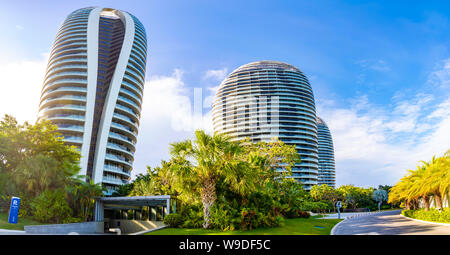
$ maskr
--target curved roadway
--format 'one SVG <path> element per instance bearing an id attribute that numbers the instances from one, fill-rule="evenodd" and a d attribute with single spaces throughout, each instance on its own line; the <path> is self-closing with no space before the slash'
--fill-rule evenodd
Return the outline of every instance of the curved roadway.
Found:
<path id="1" fill-rule="evenodd" d="M 401 210 L 394 211 L 389 211 L 346 219 L 334 227 L 333 234 L 336 235 L 450 235 L 450 225 L 441 225 L 421 222 L 409 219 L 400 215 Z"/>

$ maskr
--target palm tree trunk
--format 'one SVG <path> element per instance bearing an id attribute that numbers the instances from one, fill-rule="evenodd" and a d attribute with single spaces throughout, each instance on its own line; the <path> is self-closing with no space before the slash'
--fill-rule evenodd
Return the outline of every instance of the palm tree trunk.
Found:
<path id="1" fill-rule="evenodd" d="M 425 211 L 429 211 L 430 207 L 429 195 L 428 197 L 428 195 L 425 195 L 422 197 L 424 202 L 425 207 Z"/>
<path id="2" fill-rule="evenodd" d="M 442 198 L 440 194 L 438 193 L 437 193 L 433 196 L 435 197 L 436 207 L 438 209 L 442 208 Z"/>
<path id="3" fill-rule="evenodd" d="M 412 201 L 414 201 L 413 206 L 414 210 L 420 209 L 419 208 L 418 203 L 418 199 L 417 198 Z"/>
<path id="4" fill-rule="evenodd" d="M 208 178 L 203 182 L 203 186 L 201 196 L 203 206 L 204 218 L 203 228 L 207 229 L 211 227 L 210 218 L 210 208 L 214 203 L 216 199 L 216 182 L 215 178 L 211 177 L 209 178 Z"/>

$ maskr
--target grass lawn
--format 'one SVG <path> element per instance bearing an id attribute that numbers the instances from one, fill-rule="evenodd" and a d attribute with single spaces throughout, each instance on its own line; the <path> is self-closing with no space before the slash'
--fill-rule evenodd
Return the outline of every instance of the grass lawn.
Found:
<path id="1" fill-rule="evenodd" d="M 311 217 L 307 219 L 303 218 L 290 219 L 286 219 L 281 227 L 269 228 L 261 228 L 245 231 L 240 230 L 230 231 L 195 229 L 167 228 L 147 233 L 146 235 L 329 235 L 333 226 L 343 219 L 318 219 Z"/>
<path id="2" fill-rule="evenodd" d="M 19 217 L 18 222 L 17 224 L 12 224 L 8 223 L 8 217 L 9 217 L 8 213 L 0 213 L 0 229 L 17 230 L 24 230 L 24 226 L 27 225 L 42 225 L 42 223 L 36 221 L 26 217 Z"/>

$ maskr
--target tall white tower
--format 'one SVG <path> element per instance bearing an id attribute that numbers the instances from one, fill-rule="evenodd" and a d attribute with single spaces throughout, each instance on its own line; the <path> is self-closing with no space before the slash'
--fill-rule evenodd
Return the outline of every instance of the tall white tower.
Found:
<path id="1" fill-rule="evenodd" d="M 89 7 L 74 11 L 65 19 L 56 36 L 49 60 L 41 95 L 38 119 L 48 119 L 58 126 L 58 130 L 62 135 L 66 144 L 77 146 L 81 154 L 80 166 L 82 174 L 89 176 L 96 183 L 102 183 L 108 190 L 107 194 L 111 194 L 117 186 L 128 182 L 133 162 L 143 96 L 147 49 L 146 32 L 140 21 L 132 15 L 126 12 L 109 8 Z"/>

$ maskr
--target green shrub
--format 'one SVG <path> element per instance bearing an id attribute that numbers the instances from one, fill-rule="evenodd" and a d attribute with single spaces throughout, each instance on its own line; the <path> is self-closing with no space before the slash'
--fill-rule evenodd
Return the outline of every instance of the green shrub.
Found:
<path id="1" fill-rule="evenodd" d="M 176 213 L 172 213 L 167 215 L 166 215 L 163 221 L 164 223 L 165 224 L 169 226 L 174 228 L 179 227 L 184 223 L 184 219 L 183 219 L 182 215 Z"/>
<path id="2" fill-rule="evenodd" d="M 248 230 L 256 228 L 280 226 L 283 218 L 280 214 L 280 208 L 278 208 L 279 204 L 275 200 L 260 192 L 256 192 L 247 197 L 245 201 L 240 200 L 240 198 L 231 196 L 227 198 L 221 196 L 210 209 L 211 217 L 210 216 L 211 222 L 214 228 L 225 231 L 238 229 L 243 230 Z"/>
<path id="3" fill-rule="evenodd" d="M 402 211 L 402 215 L 412 218 L 427 221 L 445 223 L 450 223 L 450 208 L 445 208 L 440 212 L 439 210 L 435 209 L 431 209 L 428 211 L 423 210 L 425 209 L 415 210 L 404 210 Z"/>
<path id="4" fill-rule="evenodd" d="M 401 213 L 402 215 L 408 217 L 412 217 L 413 211 L 414 210 L 403 210 Z"/>
<path id="5" fill-rule="evenodd" d="M 195 205 L 186 205 L 182 206 L 179 213 L 181 216 L 182 222 L 183 222 L 180 227 L 185 228 L 198 228 L 202 227 L 203 223 L 203 211 L 201 205 L 193 204 Z"/>
<path id="6" fill-rule="evenodd" d="M 39 221 L 45 223 L 67 223 L 71 222 L 72 216 L 72 211 L 67 202 L 65 198 L 65 191 L 58 189 L 56 190 L 47 190 L 43 192 L 32 201 L 31 206 L 33 212 L 34 218 Z"/>
<path id="7" fill-rule="evenodd" d="M 239 229 L 241 222 L 241 215 L 239 210 L 232 207 L 232 203 L 216 203 L 210 208 L 210 219 L 213 226 L 217 229 L 224 231 Z"/>
<path id="8" fill-rule="evenodd" d="M 319 202 L 305 201 L 302 205 L 301 210 L 304 211 L 310 211 L 314 212 L 321 213 L 327 212 L 332 209 L 332 205 L 326 202 L 320 201 Z"/>

